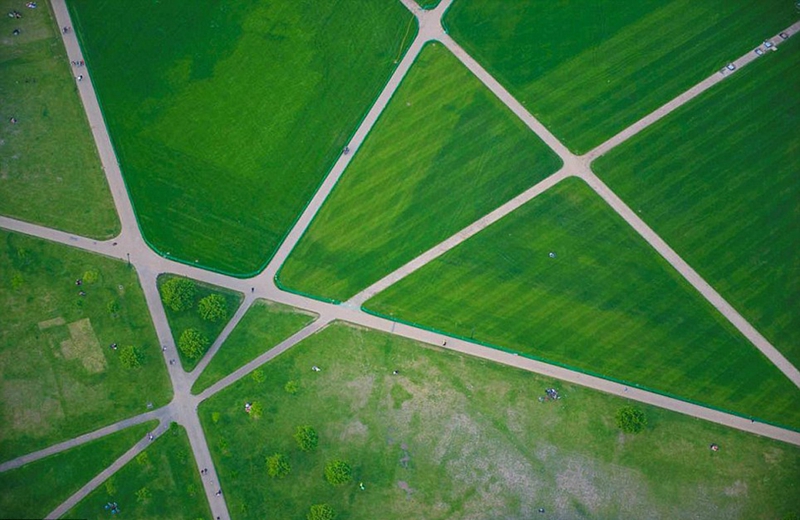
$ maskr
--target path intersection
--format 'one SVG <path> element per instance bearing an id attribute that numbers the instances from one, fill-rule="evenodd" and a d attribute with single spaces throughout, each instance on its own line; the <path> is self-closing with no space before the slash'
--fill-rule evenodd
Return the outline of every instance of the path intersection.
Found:
<path id="1" fill-rule="evenodd" d="M 162 273 L 173 273 L 243 293 L 244 301 L 196 368 L 188 373 L 178 364 L 168 364 L 169 352 L 163 355 L 175 395 L 171 404 L 0 464 L 0 473 L 102 437 L 119 430 L 154 419 L 160 422 L 153 435 L 160 436 L 175 421 L 186 429 L 197 467 L 209 469 L 203 476 L 203 485 L 214 518 L 230 519 L 224 493 L 217 495 L 219 478 L 196 410 L 199 404 L 334 321 L 344 321 L 519 368 L 800 446 L 800 433 L 748 419 L 556 366 L 368 314 L 361 310 L 361 304 L 570 176 L 582 179 L 697 290 L 710 303 L 799 388 L 800 372 L 605 184 L 590 169 L 591 162 L 718 83 L 735 76 L 736 72 L 760 56 L 750 52 L 734 61 L 735 70 L 718 71 L 583 156 L 574 155 L 470 55 L 448 36 L 440 21 L 453 0 L 443 0 L 434 10 L 424 10 L 411 0 L 399 0 L 418 19 L 419 32 L 347 146 L 351 153 L 342 154 L 265 269 L 252 279 L 239 279 L 163 258 L 147 246 L 141 234 L 103 118 L 89 72 L 77 85 L 121 223 L 121 233 L 111 240 L 99 241 L 0 216 L 0 227 L 128 262 L 136 268 L 160 343 L 174 353 L 175 345 L 155 280 Z M 426 42 L 440 41 L 507 107 L 563 160 L 563 168 L 339 305 L 287 292 L 276 285 L 274 277 L 312 221 L 392 97 Z M 320 318 L 197 395 L 190 393 L 193 384 L 256 299 L 266 299 L 316 313 Z M 146 437 L 47 515 L 51 518 L 59 518 L 149 445 Z M 84 60 L 74 31 L 62 34 L 69 61 Z M 51 0 L 59 28 L 73 26 L 64 0 Z M 791 38 L 800 28 L 800 21 L 781 32 Z M 777 35 L 770 39 L 776 47 L 784 40 Z"/>

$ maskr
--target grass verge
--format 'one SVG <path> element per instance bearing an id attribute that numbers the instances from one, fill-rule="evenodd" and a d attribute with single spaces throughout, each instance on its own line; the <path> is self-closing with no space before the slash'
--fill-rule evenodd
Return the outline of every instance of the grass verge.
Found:
<path id="1" fill-rule="evenodd" d="M 262 383 L 246 378 L 202 404 L 199 409 L 232 516 L 239 519 L 274 517 L 303 519 L 311 504 L 328 503 L 345 519 L 391 518 L 484 518 L 489 510 L 494 517 L 535 518 L 540 507 L 550 516 L 562 518 L 777 518 L 800 509 L 796 495 L 800 463 L 799 448 L 643 405 L 649 427 L 638 435 L 623 435 L 614 424 L 614 415 L 626 400 L 515 369 L 424 346 L 407 340 L 340 324 L 328 327 L 262 367 L 268 378 Z M 337 488 L 329 485 L 322 476 L 326 460 L 344 458 L 352 464 L 354 480 Z M 316 451 L 300 452 L 292 437 L 297 425 L 311 425 L 320 435 Z M 268 477 L 264 458 L 277 452 L 286 455 L 291 472 L 281 480 Z M 536 398 L 552 387 L 557 387 L 563 399 L 543 404 Z M 258 420 L 244 412 L 244 402 L 262 403 L 264 413 Z M 287 381 L 295 381 L 299 390 L 293 395 L 283 390 Z M 718 452 L 709 451 L 710 442 L 721 446 Z"/>

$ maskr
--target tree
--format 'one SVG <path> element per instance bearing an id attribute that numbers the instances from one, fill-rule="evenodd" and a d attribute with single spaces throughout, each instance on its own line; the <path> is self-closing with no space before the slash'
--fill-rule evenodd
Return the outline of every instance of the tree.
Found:
<path id="1" fill-rule="evenodd" d="M 250 405 L 249 415 L 253 419 L 259 419 L 263 413 L 263 409 L 261 404 L 257 400 Z"/>
<path id="2" fill-rule="evenodd" d="M 143 359 L 143 355 L 137 347 L 130 345 L 121 347 L 120 352 L 120 361 L 123 366 L 130 369 L 138 368 L 142 365 Z"/>
<path id="3" fill-rule="evenodd" d="M 352 468 L 346 461 L 340 460 L 333 460 L 327 464 L 324 471 L 326 480 L 333 485 L 340 485 L 352 480 Z"/>
<path id="4" fill-rule="evenodd" d="M 307 520 L 335 520 L 336 514 L 332 507 L 327 504 L 315 504 L 317 505 L 312 505 L 307 516 Z"/>
<path id="5" fill-rule="evenodd" d="M 203 320 L 214 322 L 225 320 L 228 316 L 227 301 L 221 294 L 211 294 L 201 299 L 198 304 L 198 309 L 200 316 Z"/>
<path id="6" fill-rule="evenodd" d="M 301 450 L 307 452 L 314 450 L 317 446 L 318 442 L 318 436 L 316 431 L 311 426 L 297 426 L 296 432 L 293 436 Z"/>
<path id="7" fill-rule="evenodd" d="M 297 382 L 293 380 L 292 380 L 288 381 L 285 385 L 284 390 L 288 393 L 292 395 L 298 394 L 297 393 L 299 389 Z"/>
<path id="8" fill-rule="evenodd" d="M 208 338 L 200 331 L 194 328 L 190 328 L 183 331 L 178 342 L 178 347 L 185 356 L 190 359 L 195 359 L 201 357 L 210 343 Z"/>
<path id="9" fill-rule="evenodd" d="M 620 409 L 619 409 L 616 415 L 616 424 L 624 433 L 639 433 L 647 426 L 647 419 L 643 411 L 633 406 L 626 406 Z"/>
<path id="10" fill-rule="evenodd" d="M 291 469 L 287 458 L 282 454 L 276 453 L 266 458 L 267 472 L 270 477 L 275 478 L 282 478 L 288 475 Z"/>
<path id="11" fill-rule="evenodd" d="M 189 309 L 193 306 L 196 292 L 196 286 L 191 280 L 184 278 L 177 277 L 168 279 L 161 287 L 161 294 L 163 303 L 172 310 L 178 312 Z"/>
<path id="12" fill-rule="evenodd" d="M 257 369 L 251 373 L 251 379 L 257 383 L 263 383 L 266 379 L 266 377 L 262 369 Z"/>

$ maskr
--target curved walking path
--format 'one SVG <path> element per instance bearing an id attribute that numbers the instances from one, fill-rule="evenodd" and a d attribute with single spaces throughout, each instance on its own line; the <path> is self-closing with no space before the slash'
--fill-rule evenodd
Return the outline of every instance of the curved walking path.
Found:
<path id="1" fill-rule="evenodd" d="M 434 10 L 424 11 L 410 0 L 399 0 L 417 17 L 419 32 L 348 145 L 352 153 L 341 156 L 264 271 L 249 280 L 237 279 L 163 258 L 147 246 L 140 232 L 88 72 L 81 68 L 84 77 L 78 87 L 121 222 L 121 234 L 113 240 L 98 241 L 0 216 L 0 227 L 131 262 L 137 270 L 159 340 L 167 348 L 163 353 L 174 392 L 174 400 L 168 405 L 1 464 L 0 473 L 153 418 L 160 420 L 156 435 L 165 432 L 172 420 L 185 427 L 198 468 L 207 468 L 209 473 L 202 478 L 213 517 L 230 518 L 216 472 L 197 412 L 197 405 L 334 321 L 344 321 L 552 377 L 800 446 L 800 432 L 787 430 L 578 372 L 368 314 L 359 308 L 364 301 L 469 238 L 570 175 L 583 179 L 731 322 L 800 387 L 797 370 L 639 218 L 591 172 L 589 165 L 593 160 L 732 74 L 725 72 L 716 73 L 583 156 L 575 156 L 442 30 L 441 18 L 453 0 L 445 0 Z M 429 40 L 440 40 L 505 104 L 564 160 L 563 169 L 506 203 L 365 290 L 340 306 L 283 291 L 275 285 L 274 275 L 291 252 L 374 125 L 424 45 Z M 244 301 L 194 372 L 186 373 L 177 359 L 174 342 L 158 292 L 156 278 L 162 272 L 174 273 L 245 293 Z M 255 300 L 262 298 L 317 313 L 318 319 L 257 358 L 214 384 L 195 397 L 190 388 Z M 47 517 L 59 517 L 149 445 L 142 440 L 58 507 Z M 62 35 L 70 61 L 84 60 L 73 31 Z M 63 0 L 51 0 L 59 27 L 72 25 Z M 737 70 L 758 57 L 749 53 L 736 61 Z M 800 21 L 783 32 L 793 36 L 800 28 Z M 770 39 L 777 44 L 781 41 L 778 37 Z"/>

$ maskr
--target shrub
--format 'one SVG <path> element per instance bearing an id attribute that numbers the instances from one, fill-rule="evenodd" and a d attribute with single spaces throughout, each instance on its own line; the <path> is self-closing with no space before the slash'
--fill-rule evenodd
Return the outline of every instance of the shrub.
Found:
<path id="1" fill-rule="evenodd" d="M 137 347 L 130 345 L 124 346 L 120 349 L 120 361 L 123 366 L 130 369 L 139 368 L 143 362 L 143 355 Z"/>
<path id="2" fill-rule="evenodd" d="M 352 468 L 346 461 L 340 460 L 333 460 L 327 464 L 324 471 L 326 480 L 333 485 L 340 485 L 352 480 Z"/>
<path id="3" fill-rule="evenodd" d="M 267 472 L 270 477 L 275 478 L 282 478 L 288 475 L 291 469 L 287 458 L 282 454 L 276 453 L 266 458 Z"/>
<path id="4" fill-rule="evenodd" d="M 319 504 L 315 505 L 312 505 L 307 516 L 307 520 L 334 520 L 336 515 L 334 510 L 327 504 Z"/>
<path id="5" fill-rule="evenodd" d="M 227 300 L 220 294 L 211 294 L 201 299 L 198 304 L 198 310 L 201 318 L 206 321 L 216 322 L 224 320 L 228 318 Z"/>
<path id="6" fill-rule="evenodd" d="M 11 278 L 11 285 L 12 289 L 17 290 L 21 288 L 24 284 L 24 278 L 21 272 L 16 271 Z"/>
<path id="7" fill-rule="evenodd" d="M 211 416 L 213 424 L 217 424 L 218 423 L 221 417 L 221 416 L 220 412 L 216 411 L 214 413 L 213 411 Z"/>
<path id="8" fill-rule="evenodd" d="M 643 411 L 632 406 L 626 406 L 620 409 L 619 409 L 616 415 L 616 424 L 624 433 L 638 433 L 642 431 L 647 424 L 647 420 Z"/>
<path id="9" fill-rule="evenodd" d="M 263 410 L 262 405 L 256 401 L 251 404 L 249 412 L 251 419 L 258 419 L 262 416 Z"/>
<path id="10" fill-rule="evenodd" d="M 299 388 L 297 382 L 292 380 L 293 381 L 288 381 L 284 387 L 284 390 L 288 393 L 292 395 L 294 395 L 298 392 Z"/>
<path id="11" fill-rule="evenodd" d="M 88 270 L 84 272 L 82 279 L 84 283 L 91 284 L 96 283 L 99 279 L 99 272 L 96 270 Z"/>
<path id="12" fill-rule="evenodd" d="M 256 370 L 252 372 L 250 377 L 254 382 L 259 383 L 263 383 L 266 379 L 266 377 L 262 369 L 256 369 Z"/>
<path id="13" fill-rule="evenodd" d="M 311 426 L 297 426 L 296 432 L 293 436 L 301 450 L 307 452 L 314 450 L 317 446 L 318 442 L 318 436 L 316 431 Z"/>
<path id="14" fill-rule="evenodd" d="M 196 293 L 196 287 L 193 281 L 185 278 L 176 277 L 168 279 L 161 287 L 161 294 L 163 303 L 172 310 L 178 312 L 189 309 L 193 306 Z"/>
<path id="15" fill-rule="evenodd" d="M 210 343 L 208 338 L 200 331 L 193 328 L 185 329 L 179 338 L 178 345 L 179 350 L 189 359 L 195 359 L 202 356 Z"/>

